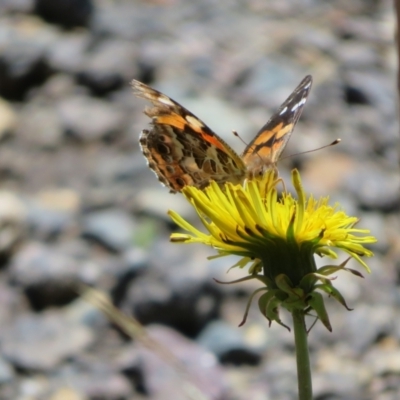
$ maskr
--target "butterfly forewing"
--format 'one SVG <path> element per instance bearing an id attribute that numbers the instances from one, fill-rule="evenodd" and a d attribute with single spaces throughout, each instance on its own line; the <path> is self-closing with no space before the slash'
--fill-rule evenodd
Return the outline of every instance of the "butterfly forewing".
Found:
<path id="1" fill-rule="evenodd" d="M 286 145 L 301 114 L 311 88 L 312 82 L 312 78 L 309 74 L 301 82 L 298 86 L 280 107 L 277 111 L 260 130 L 243 152 L 242 158 L 246 165 L 250 176 L 262 173 L 267 169 L 274 167 Z"/>

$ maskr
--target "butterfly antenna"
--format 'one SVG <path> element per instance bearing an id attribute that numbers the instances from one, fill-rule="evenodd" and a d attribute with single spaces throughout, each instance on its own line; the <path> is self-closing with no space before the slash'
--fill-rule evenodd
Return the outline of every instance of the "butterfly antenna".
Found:
<path id="1" fill-rule="evenodd" d="M 301 155 L 317 151 L 322 150 L 322 149 L 337 145 L 338 144 L 342 141 L 340 140 L 342 139 L 338 138 L 331 143 L 318 148 L 302 152 L 292 154 L 288 156 L 283 157 L 279 160 L 281 160 L 299 155 Z"/>
<path id="2" fill-rule="evenodd" d="M 237 137 L 245 146 L 249 146 L 247 145 L 249 144 L 244 141 L 236 130 L 232 130 L 233 135 Z"/>
<path id="3" fill-rule="evenodd" d="M 248 147 L 248 143 L 243 140 L 236 130 L 232 130 L 233 135 L 237 137 L 246 147 L 246 148 Z M 261 156 L 260 156 L 257 151 L 257 156 L 260 158 L 261 162 L 263 161 Z"/>

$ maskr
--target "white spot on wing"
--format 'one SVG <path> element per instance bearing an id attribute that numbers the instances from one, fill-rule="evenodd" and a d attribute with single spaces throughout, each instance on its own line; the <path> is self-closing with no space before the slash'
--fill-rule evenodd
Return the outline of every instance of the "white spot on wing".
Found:
<path id="1" fill-rule="evenodd" d="M 303 98 L 303 99 L 294 105 L 291 110 L 293 113 L 296 110 L 306 102 L 306 98 Z"/>
<path id="2" fill-rule="evenodd" d="M 203 124 L 197 119 L 189 115 L 185 117 L 187 118 L 186 119 L 189 123 L 190 124 L 197 127 L 198 128 L 202 128 L 203 126 Z"/>
<path id="3" fill-rule="evenodd" d="M 163 96 L 159 96 L 158 100 L 162 103 L 168 105 L 173 106 L 174 104 L 167 96 L 161 95 Z"/>

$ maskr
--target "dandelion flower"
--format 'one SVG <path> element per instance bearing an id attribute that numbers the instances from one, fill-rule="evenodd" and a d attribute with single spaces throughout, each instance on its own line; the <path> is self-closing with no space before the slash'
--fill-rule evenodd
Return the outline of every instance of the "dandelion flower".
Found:
<path id="1" fill-rule="evenodd" d="M 277 189 L 278 180 L 274 171 L 268 171 L 262 178 L 246 181 L 243 186 L 227 183 L 221 188 L 215 181 L 203 190 L 190 186 L 183 188 L 183 194 L 192 205 L 200 218 L 208 233 L 202 233 L 175 212 L 169 210 L 169 215 L 175 223 L 189 233 L 175 233 L 171 235 L 171 242 L 190 243 L 202 243 L 217 249 L 218 256 L 235 255 L 242 257 L 234 266 L 243 267 L 250 263 L 249 276 L 240 281 L 257 278 L 266 285 L 257 291 L 266 291 L 259 301 L 260 308 L 267 318 L 281 323 L 277 309 L 280 304 L 291 311 L 293 308 L 314 309 L 326 327 L 330 330 L 330 324 L 323 305 L 323 301 L 318 289 L 328 293 L 347 307 L 343 297 L 333 286 L 329 276 L 341 268 L 360 276 L 361 274 L 352 269 L 345 268 L 347 261 L 338 266 L 330 265 L 317 269 L 314 258 L 315 254 L 337 259 L 336 249 L 340 249 L 356 260 L 369 272 L 369 268 L 361 256 L 369 257 L 374 254 L 363 245 L 376 242 L 375 237 L 368 235 L 370 231 L 355 228 L 358 218 L 346 215 L 338 204 L 330 206 L 328 197 L 317 200 L 311 196 L 307 198 L 302 186 L 298 170 L 293 170 L 292 181 L 298 198 L 285 192 L 279 197 Z"/>

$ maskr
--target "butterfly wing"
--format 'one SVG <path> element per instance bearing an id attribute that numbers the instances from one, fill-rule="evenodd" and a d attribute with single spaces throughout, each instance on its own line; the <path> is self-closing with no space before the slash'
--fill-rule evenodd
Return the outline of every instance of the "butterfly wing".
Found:
<path id="1" fill-rule="evenodd" d="M 247 167 L 249 177 L 250 176 L 261 174 L 266 170 L 274 167 L 286 145 L 301 114 L 311 88 L 312 82 L 312 78 L 309 74 L 301 82 L 270 119 L 260 130 L 243 152 L 242 158 Z"/>
<path id="2" fill-rule="evenodd" d="M 218 136 L 199 119 L 179 104 L 163 94 L 138 81 L 132 80 L 132 87 L 136 96 L 150 101 L 154 106 L 145 110 L 145 114 L 152 119 L 152 125 L 150 130 L 143 130 L 140 137 L 140 142 L 144 156 L 147 158 L 149 166 L 156 174 L 161 182 L 174 192 L 181 191 L 184 186 L 191 185 L 202 188 L 208 185 L 211 179 L 219 183 L 223 183 L 227 181 L 240 182 L 244 179 L 246 168 L 240 157 Z"/>

